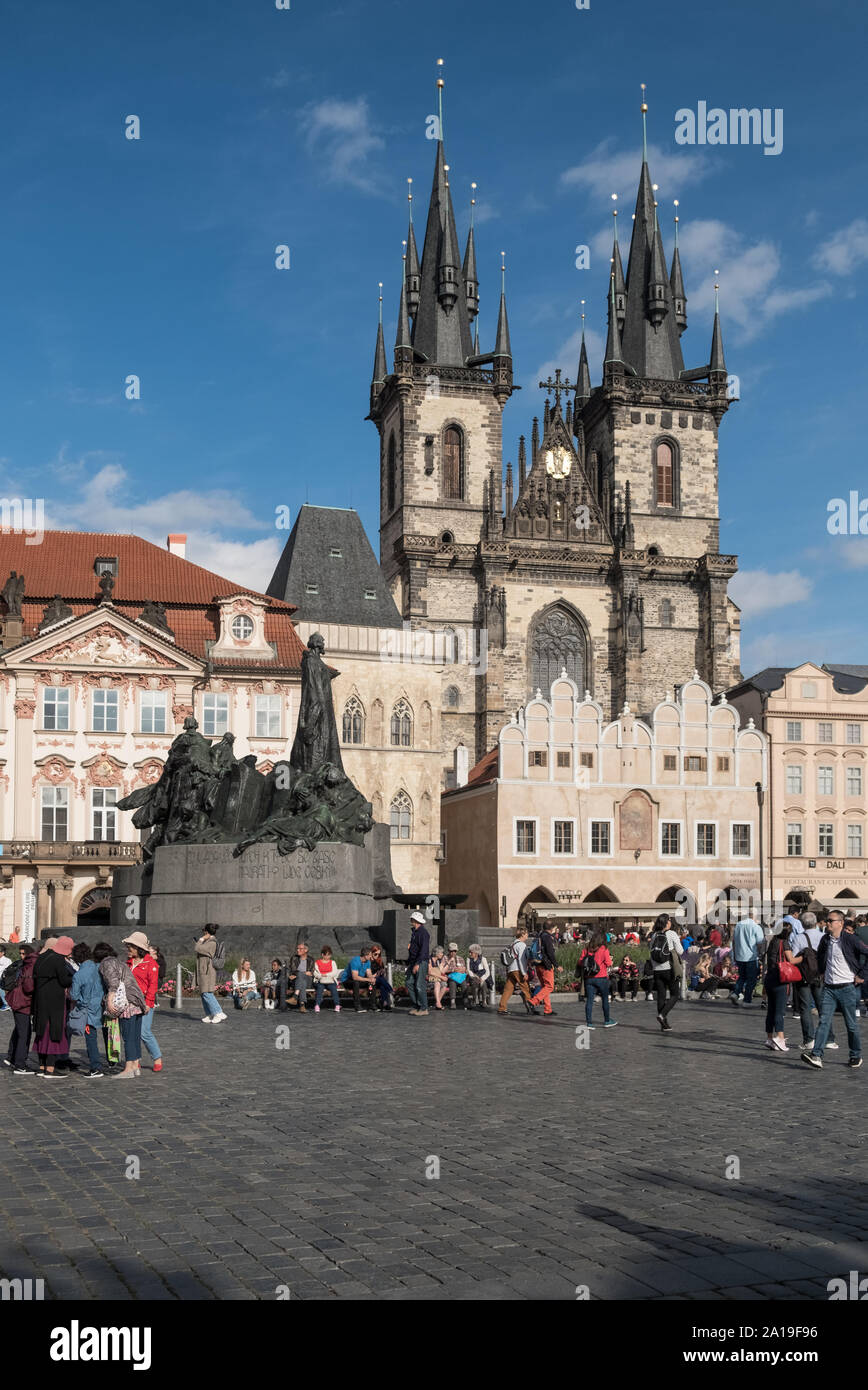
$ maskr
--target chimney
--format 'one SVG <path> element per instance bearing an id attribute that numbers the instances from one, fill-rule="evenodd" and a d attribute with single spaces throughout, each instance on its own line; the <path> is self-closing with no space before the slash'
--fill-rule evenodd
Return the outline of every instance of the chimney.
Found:
<path id="1" fill-rule="evenodd" d="M 167 547 L 170 553 L 186 559 L 186 550 L 187 534 L 169 534 L 167 538 Z"/>
<path id="2" fill-rule="evenodd" d="M 456 788 L 466 786 L 469 772 L 469 756 L 467 747 L 463 743 L 459 743 L 454 751 L 454 776 Z"/>

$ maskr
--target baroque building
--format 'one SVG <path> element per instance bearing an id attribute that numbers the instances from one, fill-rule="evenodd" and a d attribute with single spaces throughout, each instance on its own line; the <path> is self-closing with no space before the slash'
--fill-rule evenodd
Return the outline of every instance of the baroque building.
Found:
<path id="1" fill-rule="evenodd" d="M 166 551 L 132 535 L 47 531 L 35 546 L 22 534 L 2 535 L 0 557 L 11 572 L 0 603 L 0 937 L 29 939 L 47 926 L 70 930 L 107 923 L 113 869 L 139 860 L 142 835 L 116 803 L 135 789 L 158 780 L 172 742 L 189 714 L 197 717 L 201 734 L 216 739 L 233 732 L 236 757 L 253 755 L 261 772 L 290 755 L 297 717 L 302 649 L 289 605 L 219 576 L 185 560 L 185 536 L 170 536 Z"/>
<path id="2" fill-rule="evenodd" d="M 473 223 L 461 258 L 443 139 L 439 139 L 421 257 L 410 212 L 392 370 L 388 369 L 380 312 L 369 412 L 380 438 L 380 561 L 401 617 L 413 627 L 454 634 L 458 659 L 442 679 L 444 767 L 460 743 L 478 759 L 493 745 L 508 717 L 565 670 L 580 691 L 590 690 L 610 720 L 624 707 L 649 711 L 666 685 L 689 680 L 694 669 L 712 689 L 726 689 L 739 679 L 739 611 L 726 592 L 737 558 L 719 553 L 718 428 L 730 402 L 717 302 L 707 361 L 686 369 L 680 341 L 687 327 L 687 302 L 677 241 L 668 273 L 651 175 L 643 152 L 626 275 L 615 230 L 608 300 L 608 336 L 600 383 L 593 386 L 583 333 L 575 383 L 556 375 L 540 385 L 546 396 L 542 414 L 518 441 L 517 466 L 503 460 L 502 411 L 515 386 L 503 273 L 494 348 L 481 352 L 478 331 L 479 281 Z"/>

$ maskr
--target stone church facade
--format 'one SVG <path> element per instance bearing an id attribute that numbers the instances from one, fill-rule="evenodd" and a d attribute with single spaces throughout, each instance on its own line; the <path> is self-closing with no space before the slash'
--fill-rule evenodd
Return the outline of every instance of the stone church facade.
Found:
<path id="1" fill-rule="evenodd" d="M 503 464 L 502 411 L 513 390 L 513 366 L 505 294 L 502 286 L 495 349 L 482 353 L 473 326 L 479 303 L 474 230 L 460 259 L 445 153 L 439 141 L 421 259 L 410 221 L 392 371 L 388 372 L 381 324 L 377 337 L 370 414 L 380 436 L 380 557 L 382 569 L 404 622 L 447 635 L 457 658 L 441 679 L 444 767 L 456 745 L 465 744 L 472 763 L 492 747 L 513 713 L 565 671 L 580 691 L 589 690 L 611 720 L 628 704 L 635 713 L 653 710 L 665 690 L 698 676 L 714 691 L 724 690 L 739 680 L 739 611 L 726 592 L 737 558 L 719 553 L 718 429 L 730 402 L 717 307 L 707 363 L 686 370 L 679 341 L 687 326 L 686 299 L 677 245 L 667 274 L 650 173 L 643 157 L 626 277 L 615 233 L 608 307 L 608 335 L 601 385 L 592 386 L 583 336 L 576 381 L 548 380 L 543 415 L 519 441 L 516 466 Z"/>

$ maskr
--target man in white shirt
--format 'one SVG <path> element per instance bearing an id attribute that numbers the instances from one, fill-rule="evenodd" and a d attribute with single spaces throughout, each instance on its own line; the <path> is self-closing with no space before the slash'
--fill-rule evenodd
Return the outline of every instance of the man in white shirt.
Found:
<path id="1" fill-rule="evenodd" d="M 801 1060 L 817 1069 L 821 1069 L 823 1052 L 827 1045 L 833 1016 L 836 1010 L 840 1010 L 844 1017 L 849 1047 L 848 1066 L 854 1069 L 862 1066 L 861 1041 L 856 1013 L 860 997 L 860 987 L 868 972 L 868 947 L 854 934 L 844 933 L 844 914 L 837 909 L 829 913 L 828 934 L 820 944 L 818 961 L 824 984 L 824 992 L 813 1050 L 802 1049 Z"/>

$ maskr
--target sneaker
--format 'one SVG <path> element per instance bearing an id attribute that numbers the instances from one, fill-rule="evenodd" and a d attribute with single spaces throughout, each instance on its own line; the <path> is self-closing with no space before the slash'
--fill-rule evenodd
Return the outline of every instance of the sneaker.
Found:
<path id="1" fill-rule="evenodd" d="M 201 1021 L 204 1023 L 209 1024 L 212 1022 L 212 1015 L 204 1015 Z"/>
<path id="2" fill-rule="evenodd" d="M 84 1076 L 89 1079 L 102 1077 L 106 1074 L 100 1069 L 92 1069 L 85 1072 Z"/>
<path id="3" fill-rule="evenodd" d="M 157 1073 L 161 1072 L 163 1068 L 163 1064 L 162 1059 L 157 1059 L 153 1064 L 152 1070 Z"/>
<path id="4" fill-rule="evenodd" d="M 807 1041 L 802 1044 L 802 1051 L 813 1051 L 814 1045 L 814 1039 L 810 1039 L 812 1040 Z"/>
<path id="5" fill-rule="evenodd" d="M 212 1023 L 218 1023 L 225 1020 L 227 1016 L 223 1011 L 213 1016 Z"/>
<path id="6" fill-rule="evenodd" d="M 422 1016 L 428 1016 L 430 1010 L 426 1009 L 417 1011 L 417 1016 L 421 1017 Z"/>
<path id="7" fill-rule="evenodd" d="M 556 1011 L 552 1009 L 551 1009 L 543 1016 L 548 1017 L 556 1016 Z"/>
<path id="8" fill-rule="evenodd" d="M 730 993 L 730 1003 L 733 1005 L 738 1006 L 741 1001 L 740 997 L 734 993 Z"/>
<path id="9" fill-rule="evenodd" d="M 584 1026 L 588 1029 L 592 1031 L 596 1030 L 597 1025 L 592 1024 L 585 1024 Z"/>
<path id="10" fill-rule="evenodd" d="M 2 1058 L 3 1065 L 11 1069 L 14 1067 L 12 1061 L 7 1058 Z"/>
<path id="11" fill-rule="evenodd" d="M 826 1045 L 826 1049 L 831 1050 L 839 1050 L 839 1044 L 833 1041 L 827 1041 Z"/>
<path id="12" fill-rule="evenodd" d="M 800 1054 L 801 1060 L 817 1069 L 822 1069 L 823 1064 L 821 1058 L 814 1056 L 810 1051 L 802 1050 Z"/>
<path id="13" fill-rule="evenodd" d="M 35 1075 L 38 1074 L 31 1071 L 27 1067 L 22 1068 L 12 1067 L 13 1075 Z"/>
<path id="14" fill-rule="evenodd" d="M 44 1079 L 65 1079 L 68 1074 L 69 1073 L 56 1071 L 52 1072 L 40 1072 L 39 1075 Z"/>
<path id="15" fill-rule="evenodd" d="M 604 1023 L 603 1028 L 609 1028 L 613 1027 L 618 1026 L 618 1022 L 614 1020 L 609 1021 Z"/>
<path id="16" fill-rule="evenodd" d="M 334 1007 L 334 1012 L 337 1013 L 341 1012 L 341 1007 L 339 1004 Z"/>
<path id="17" fill-rule="evenodd" d="M 662 1014 L 658 1013 L 656 1017 L 658 1022 L 662 1025 L 666 1022 Z"/>
<path id="18" fill-rule="evenodd" d="M 848 1066 L 851 1068 L 856 1069 L 862 1066 L 863 1059 L 860 1055 L 859 1057 L 852 1057 L 848 1059 Z"/>
<path id="19" fill-rule="evenodd" d="M 773 1048 L 778 1051 L 785 1052 L 789 1051 L 788 1045 L 783 1041 L 774 1036 L 771 1040 Z"/>
<path id="20" fill-rule="evenodd" d="M 320 1005 L 315 1005 L 314 1008 L 314 1012 L 318 1014 L 321 1010 Z"/>

